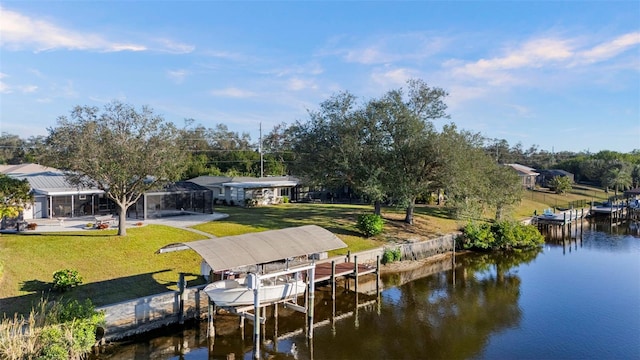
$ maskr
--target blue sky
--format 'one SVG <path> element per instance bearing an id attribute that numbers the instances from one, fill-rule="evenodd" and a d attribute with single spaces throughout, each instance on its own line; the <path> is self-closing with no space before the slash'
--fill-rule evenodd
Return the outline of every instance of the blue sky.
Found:
<path id="1" fill-rule="evenodd" d="M 187 117 L 206 127 L 225 124 L 233 131 L 249 133 L 254 141 L 258 141 L 260 123 L 266 133 L 276 124 L 308 119 L 307 113 L 335 93 L 347 90 L 365 101 L 406 85 L 406 79 L 417 78 L 447 90 L 450 120 L 460 128 L 528 147 L 535 145 L 547 151 L 592 151 L 609 150 L 628 152 L 640 148 L 640 0 L 630 1 L 417 1 L 407 2 L 321 1 L 303 2 L 189 1 L 0 1 L 0 131 L 21 136 L 47 135 L 47 128 L 55 126 L 57 117 L 68 114 L 75 105 L 99 106 L 115 99 L 137 106 L 147 105 L 181 127 Z"/>

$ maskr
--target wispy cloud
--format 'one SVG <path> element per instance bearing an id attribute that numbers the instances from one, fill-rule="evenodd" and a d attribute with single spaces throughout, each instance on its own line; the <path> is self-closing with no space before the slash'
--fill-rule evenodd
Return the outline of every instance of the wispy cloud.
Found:
<path id="1" fill-rule="evenodd" d="M 16 50 L 31 49 L 38 51 L 42 51 L 60 48 L 74 50 L 127 51 L 136 51 L 147 50 L 143 45 L 110 41 L 97 34 L 86 34 L 63 28 L 45 20 L 38 20 L 4 8 L 0 8 L 2 15 L 2 25 L 0 28 L 0 46 Z"/>
<path id="2" fill-rule="evenodd" d="M 417 71 L 411 69 L 405 68 L 394 68 L 392 69 L 385 68 L 379 69 L 373 71 L 371 75 L 371 80 L 384 88 L 395 88 L 399 86 L 404 86 L 409 79 L 417 77 Z"/>
<path id="3" fill-rule="evenodd" d="M 7 75 L 3 73 L 0 73 L 0 93 L 9 93 L 12 91 L 8 88 L 10 87 L 1 79 L 3 79 L 8 76 Z"/>
<path id="4" fill-rule="evenodd" d="M 167 76 L 176 83 L 179 84 L 183 82 L 184 82 L 185 78 L 190 74 L 187 70 L 181 69 L 177 69 L 179 70 L 171 70 L 167 71 Z"/>
<path id="5" fill-rule="evenodd" d="M 297 75 L 302 75 L 315 76 L 324 73 L 324 67 L 319 63 L 314 61 L 304 64 L 300 64 L 292 65 L 285 67 L 281 67 L 271 70 L 266 73 L 270 74 L 274 74 L 275 76 L 282 77 L 294 74 Z"/>
<path id="6" fill-rule="evenodd" d="M 470 62 L 457 59 L 450 60 L 444 63 L 445 68 L 450 69 L 453 76 L 460 78 L 485 80 L 490 85 L 501 85 L 518 83 L 523 81 L 520 71 L 536 69 L 549 70 L 560 70 L 567 69 L 582 65 L 586 65 L 611 59 L 640 44 L 640 33 L 635 32 L 621 35 L 611 40 L 594 45 L 581 38 L 540 37 L 525 41 L 522 45 L 508 48 L 499 56 L 484 58 Z"/>
<path id="7" fill-rule="evenodd" d="M 18 89 L 23 93 L 32 93 L 36 92 L 39 88 L 38 86 L 34 85 L 22 85 L 24 86 L 19 86 Z"/>
<path id="8" fill-rule="evenodd" d="M 487 96 L 490 92 L 486 87 L 474 86 L 466 86 L 457 84 L 447 88 L 450 95 L 447 99 L 447 102 L 450 108 L 454 108 L 467 101 L 480 98 Z"/>
<path id="9" fill-rule="evenodd" d="M 16 91 L 24 94 L 36 92 L 39 88 L 35 85 L 10 85 L 1 79 L 9 77 L 6 73 L 0 73 L 0 93 L 8 94 Z"/>
<path id="10" fill-rule="evenodd" d="M 410 32 L 408 33 L 394 34 L 378 36 L 373 41 L 365 40 L 364 44 L 330 50 L 329 53 L 341 54 L 345 61 L 362 64 L 381 64 L 392 63 L 402 61 L 417 61 L 428 58 L 439 52 L 446 47 L 449 41 L 445 38 L 440 36 L 434 36 L 425 32 Z"/>
<path id="11" fill-rule="evenodd" d="M 58 49 L 103 51 L 101 52 L 142 51 L 161 51 L 175 53 L 185 53 L 193 51 L 194 47 L 165 39 L 157 39 L 158 46 L 152 47 L 139 43 L 111 40 L 103 35 L 94 33 L 65 28 L 50 21 L 33 18 L 0 6 L 0 12 L 2 16 L 2 23 L 0 27 L 0 46 L 12 50 L 32 50 L 37 52 Z"/>
<path id="12" fill-rule="evenodd" d="M 610 59 L 635 46 L 640 44 L 640 32 L 635 32 L 622 35 L 610 41 L 598 45 L 588 50 L 578 53 L 580 60 L 590 63 Z"/>
<path id="13" fill-rule="evenodd" d="M 314 90 L 318 89 L 318 85 L 314 80 L 310 79 L 305 79 L 298 77 L 293 77 L 288 80 L 286 86 L 287 90 L 294 91 L 299 91 L 311 89 Z"/>
<path id="14" fill-rule="evenodd" d="M 244 90 L 238 88 L 232 87 L 210 91 L 210 95 L 217 96 L 235 98 L 247 98 L 256 96 L 256 94 L 250 91 Z"/>
<path id="15" fill-rule="evenodd" d="M 500 85 L 514 82 L 517 78 L 511 74 L 511 71 L 526 68 L 539 68 L 552 63 L 557 64 L 572 58 L 573 54 L 571 41 L 562 39 L 541 38 L 528 41 L 516 48 L 509 49 L 501 56 L 485 59 L 484 58 L 473 62 L 462 62 L 455 60 L 446 62 L 444 66 L 451 66 L 453 76 L 474 78 L 488 80 L 491 85 Z"/>
<path id="16" fill-rule="evenodd" d="M 185 54 L 193 52 L 195 50 L 195 46 L 178 42 L 168 39 L 156 39 L 156 42 L 160 44 L 160 47 L 156 50 L 160 51 L 177 54 Z"/>

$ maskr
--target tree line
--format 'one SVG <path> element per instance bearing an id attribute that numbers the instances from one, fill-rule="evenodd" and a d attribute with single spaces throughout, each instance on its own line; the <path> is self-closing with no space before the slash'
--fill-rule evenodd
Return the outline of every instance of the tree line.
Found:
<path id="1" fill-rule="evenodd" d="M 136 201 L 143 192 L 173 181 L 207 175 L 250 176 L 291 174 L 301 178 L 306 185 L 335 189 L 348 188 L 359 196 L 373 202 L 376 214 L 384 203 L 406 209 L 405 221 L 411 225 L 416 202 L 422 199 L 445 199 L 456 217 L 476 217 L 491 208 L 499 220 L 505 209 L 520 200 L 522 188 L 516 173 L 501 164 L 518 163 L 536 168 L 558 168 L 574 173 L 577 180 L 618 189 L 640 184 L 640 149 L 628 154 L 605 151 L 596 154 L 580 153 L 550 153 L 533 147 L 524 151 L 521 145 L 510 146 L 506 140 L 488 139 L 480 134 L 458 129 L 454 123 L 443 124 L 438 131 L 434 123 L 448 120 L 445 89 L 430 86 L 421 79 L 411 79 L 404 88 L 393 89 L 376 98 L 362 99 L 347 91 L 335 94 L 308 112 L 308 117 L 290 124 L 280 123 L 255 143 L 248 134 L 231 131 L 223 123 L 208 128 L 188 118 L 180 128 L 144 106 L 140 109 L 114 100 L 103 108 L 77 105 L 68 116 L 60 116 L 55 127 L 48 129 L 49 135 L 22 140 L 18 136 L 3 133 L 0 137 L 0 163 L 12 164 L 32 162 L 67 170 L 71 183 L 98 186 L 124 210 Z"/>

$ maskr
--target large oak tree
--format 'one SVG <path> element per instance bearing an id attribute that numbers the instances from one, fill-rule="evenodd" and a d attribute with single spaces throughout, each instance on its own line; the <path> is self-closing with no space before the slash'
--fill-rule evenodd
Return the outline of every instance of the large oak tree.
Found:
<path id="1" fill-rule="evenodd" d="M 408 84 L 408 90 L 405 94 L 402 89 L 390 91 L 380 99 L 373 99 L 362 105 L 357 104 L 356 97 L 347 92 L 336 95 L 321 104 L 318 111 L 311 112 L 308 121 L 296 123 L 291 129 L 295 136 L 293 149 L 297 158 L 293 165 L 296 174 L 303 175 L 314 184 L 332 187 L 347 185 L 374 202 L 376 214 L 380 212 L 380 201 L 391 200 L 407 208 L 406 222 L 412 223 L 415 199 L 434 185 L 438 167 L 442 163 L 435 142 L 437 136 L 430 121 L 446 117 L 444 98 L 447 94 L 443 89 L 429 87 L 422 80 L 410 80 Z"/>
<path id="2" fill-rule="evenodd" d="M 71 113 L 70 117 L 62 116 L 58 118 L 57 127 L 48 129 L 46 161 L 50 164 L 66 171 L 67 179 L 74 185 L 95 186 L 102 190 L 119 207 L 119 222 L 118 235 L 126 236 L 126 214 L 128 207 L 135 203 L 147 191 L 160 188 L 168 183 L 179 179 L 185 167 L 187 153 L 181 148 L 179 139 L 180 133 L 174 124 L 165 121 L 162 116 L 156 114 L 149 107 L 143 106 L 139 111 L 130 105 L 115 100 L 105 106 L 103 111 L 96 107 L 86 106 L 77 106 Z"/>

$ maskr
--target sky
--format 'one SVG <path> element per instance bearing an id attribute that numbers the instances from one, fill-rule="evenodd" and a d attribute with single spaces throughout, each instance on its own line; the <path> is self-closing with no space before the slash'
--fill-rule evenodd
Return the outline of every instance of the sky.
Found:
<path id="1" fill-rule="evenodd" d="M 347 90 L 363 103 L 397 89 L 406 88 L 406 80 L 417 79 L 446 90 L 449 119 L 435 120 L 436 126 L 453 123 L 460 129 L 478 133 L 490 139 L 505 139 L 511 145 L 550 151 L 597 152 L 603 150 L 627 152 L 640 148 L 640 1 L 232 1 L 0 1 L 0 132 L 24 137 L 47 135 L 60 116 L 68 116 L 75 105 L 100 107 L 116 99 L 140 109 L 144 104 L 181 128 L 187 118 L 210 129 L 221 123 L 237 133 L 248 133 L 257 143 L 262 125 L 264 135 L 278 124 L 306 121 L 324 100 Z"/>

